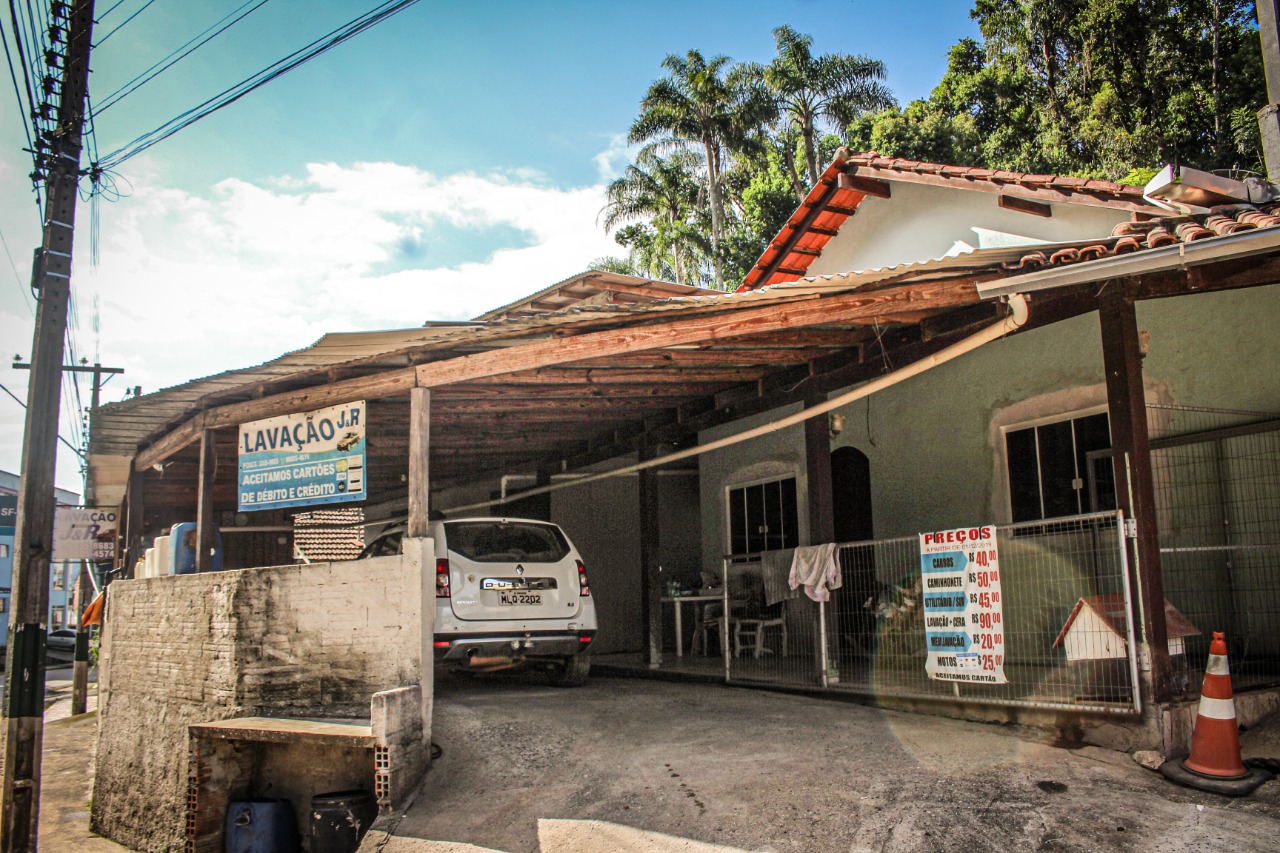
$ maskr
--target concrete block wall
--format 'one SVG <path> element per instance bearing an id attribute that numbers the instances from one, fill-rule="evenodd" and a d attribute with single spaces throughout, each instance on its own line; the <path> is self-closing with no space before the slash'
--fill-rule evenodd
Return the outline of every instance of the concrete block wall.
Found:
<path id="1" fill-rule="evenodd" d="M 131 848 L 150 851 L 183 849 L 188 788 L 188 725 L 243 716 L 315 716 L 368 718 L 372 695 L 383 690 L 422 684 L 419 731 L 423 750 L 430 741 L 431 630 L 434 578 L 425 577 L 431 541 L 407 542 L 406 555 L 351 562 L 278 567 L 118 582 L 111 587 L 104 626 L 99 677 L 99 728 L 92 810 L 92 830 Z"/>

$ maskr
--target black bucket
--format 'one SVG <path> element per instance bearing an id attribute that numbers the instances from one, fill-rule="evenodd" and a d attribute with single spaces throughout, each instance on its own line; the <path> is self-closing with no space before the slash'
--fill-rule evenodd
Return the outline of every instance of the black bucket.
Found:
<path id="1" fill-rule="evenodd" d="M 299 845 L 296 817 L 291 803 L 286 799 L 270 799 L 257 798 L 230 802 L 225 827 L 225 853 L 297 853 Z"/>
<path id="2" fill-rule="evenodd" d="M 318 795 L 312 798 L 310 825 L 310 853 L 355 853 L 361 840 L 378 814 L 377 804 L 373 793 L 361 790 L 353 790 Z"/>

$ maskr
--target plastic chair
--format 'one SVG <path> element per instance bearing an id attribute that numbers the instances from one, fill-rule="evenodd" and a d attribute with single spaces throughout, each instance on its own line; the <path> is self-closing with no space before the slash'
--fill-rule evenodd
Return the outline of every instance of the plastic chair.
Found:
<path id="1" fill-rule="evenodd" d="M 724 624 L 723 605 L 715 602 L 710 602 L 702 607 L 698 618 L 695 622 L 691 645 L 691 653 L 709 655 L 709 635 L 716 637 L 719 644 L 719 638 L 723 637 Z"/>
<path id="2" fill-rule="evenodd" d="M 754 658 L 758 659 L 762 654 L 774 652 L 764 645 L 765 631 L 770 628 L 778 628 L 781 636 L 781 652 L 784 657 L 788 655 L 788 641 L 785 611 L 781 603 L 770 607 L 765 607 L 754 616 L 742 617 L 733 619 L 734 657 L 739 657 L 744 647 L 751 651 Z"/>

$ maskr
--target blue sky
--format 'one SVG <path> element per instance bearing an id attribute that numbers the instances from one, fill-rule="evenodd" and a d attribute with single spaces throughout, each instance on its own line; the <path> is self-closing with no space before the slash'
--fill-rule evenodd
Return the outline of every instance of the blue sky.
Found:
<path id="1" fill-rule="evenodd" d="M 622 3 L 576 0 L 437 2 L 426 0 L 120 166 L 118 180 L 128 197 L 99 205 L 99 265 L 89 264 L 90 206 L 81 204 L 73 286 L 80 310 L 75 336 L 81 354 L 127 369 L 103 397 L 115 401 L 129 385 L 148 391 L 264 360 L 311 343 L 325 331 L 398 327 L 469 317 L 573 274 L 615 248 L 595 223 L 606 181 L 626 164 L 625 133 L 665 54 L 693 49 L 766 63 L 773 53 L 771 30 L 784 22 L 814 37 L 817 52 L 863 53 L 886 61 L 889 85 L 901 103 L 927 94 L 943 73 L 949 46 L 976 33 L 966 3 L 947 0 L 878 4 L 868 0 Z M 105 154 L 376 4 L 371 0 L 272 0 L 236 27 L 97 118 L 98 151 Z M 239 5 L 243 0 L 158 0 L 117 32 L 110 32 L 147 0 L 100 1 L 90 93 L 98 103 L 138 73 Z M 16 100 L 7 86 L 0 98 L 0 230 L 13 260 L 0 253 L 0 340 L 6 357 L 30 351 L 32 315 L 27 290 L 31 252 L 40 240 Z M 18 468 L 22 422 L 18 405 L 0 393 L 0 470 Z M 79 490 L 75 458 L 65 452 L 59 459 L 58 485 Z M 25 399 L 25 374 L 2 367 L 0 382 Z"/>

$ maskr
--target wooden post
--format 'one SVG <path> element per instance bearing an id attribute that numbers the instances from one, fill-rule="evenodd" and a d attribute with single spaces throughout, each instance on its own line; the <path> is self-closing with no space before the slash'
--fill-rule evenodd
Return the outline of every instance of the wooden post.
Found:
<path id="1" fill-rule="evenodd" d="M 1173 695 L 1164 604 L 1165 600 L 1152 475 L 1146 406 L 1136 314 L 1133 299 L 1124 295 L 1120 282 L 1109 282 L 1099 299 L 1099 311 L 1111 430 L 1118 504 L 1137 532 L 1129 540 L 1131 562 L 1137 577 L 1144 637 L 1150 656 L 1153 700 L 1158 703 L 1169 701 Z"/>
<path id="2" fill-rule="evenodd" d="M 410 392 L 410 427 L 408 485 L 408 503 L 407 538 L 426 538 L 429 534 L 429 507 L 430 389 L 415 387 Z"/>
<path id="3" fill-rule="evenodd" d="M 658 668 L 662 662 L 662 602 L 664 577 L 661 571 L 660 558 L 659 501 L 657 475 L 657 468 L 648 468 L 639 472 L 639 517 L 642 608 L 646 632 L 649 668 Z M 640 449 L 641 460 L 653 459 L 658 453 L 656 448 L 647 444 Z"/>
<path id="4" fill-rule="evenodd" d="M 210 571 L 212 566 L 212 554 L 215 544 L 213 529 L 213 518 L 214 484 L 216 465 L 216 437 L 213 430 L 204 430 L 201 435 L 197 511 L 197 547 L 195 571 L 199 573 Z"/>
<path id="5" fill-rule="evenodd" d="M 145 498 L 144 473 L 135 470 L 131 470 L 127 486 L 125 502 L 127 511 L 127 524 L 125 544 L 127 549 L 125 560 L 120 577 L 131 577 L 138 560 L 145 554 L 145 544 L 143 540 L 145 533 Z"/>
<path id="6" fill-rule="evenodd" d="M 1260 129 L 1263 152 L 1269 178 L 1273 181 L 1280 179 L 1280 3 L 1275 0 L 1256 0 L 1255 8 L 1259 29 L 1268 100 L 1268 104 L 1257 112 Z"/>
<path id="7" fill-rule="evenodd" d="M 809 544 L 819 544 L 833 542 L 835 536 L 833 490 L 830 442 L 829 416 L 825 414 L 807 419 L 804 424 L 808 489 Z M 826 401 L 821 397 L 806 400 L 807 407 Z"/>
<path id="8" fill-rule="evenodd" d="M 82 615 L 92 597 L 93 587 L 90 577 L 89 562 L 83 562 L 75 590 L 74 604 L 77 629 L 73 662 L 72 701 L 71 715 L 80 715 L 86 713 L 89 664 L 89 628 L 82 624 Z"/>

